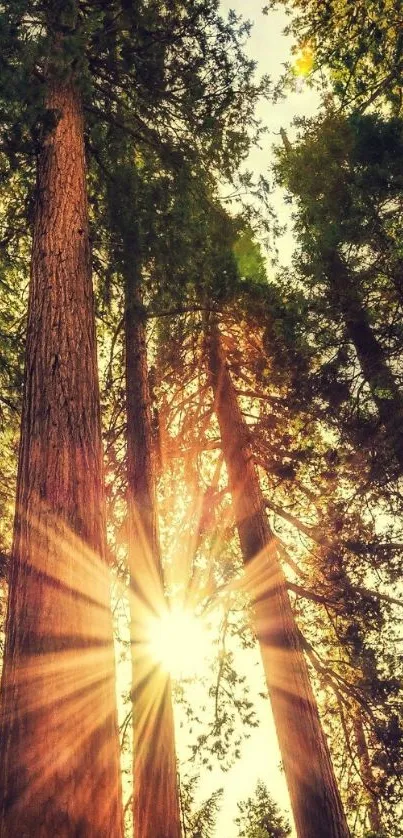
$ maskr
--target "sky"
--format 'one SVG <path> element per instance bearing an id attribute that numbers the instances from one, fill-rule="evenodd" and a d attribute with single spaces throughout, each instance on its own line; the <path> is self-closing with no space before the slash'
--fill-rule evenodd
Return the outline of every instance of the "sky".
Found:
<path id="1" fill-rule="evenodd" d="M 221 0 L 221 8 L 224 16 L 231 9 L 253 23 L 252 31 L 248 43 L 247 52 L 251 58 L 257 62 L 257 75 L 269 74 L 274 87 L 284 72 L 284 63 L 296 60 L 291 53 L 292 39 L 284 36 L 283 31 L 290 19 L 283 9 L 272 11 L 267 15 L 263 15 L 264 0 Z M 319 102 L 317 92 L 308 88 L 302 77 L 297 84 L 298 92 L 290 94 L 284 99 L 275 104 L 263 99 L 256 113 L 267 129 L 261 141 L 261 148 L 256 147 L 251 150 L 245 167 L 257 174 L 267 174 L 274 159 L 273 145 L 280 142 L 280 129 L 285 128 L 291 141 L 297 132 L 292 126 L 292 122 L 295 117 L 312 115 L 316 112 Z M 288 224 L 290 217 L 290 204 L 285 204 L 282 190 L 277 188 L 272 195 L 272 203 L 281 224 Z M 278 241 L 280 264 L 287 265 L 290 261 L 293 248 L 292 234 L 290 229 Z M 269 176 L 269 182 L 273 184 L 273 179 Z"/>
<path id="2" fill-rule="evenodd" d="M 253 794 L 258 779 L 264 780 L 276 801 L 288 814 L 291 821 L 289 798 L 284 775 L 280 769 L 280 756 L 269 702 L 258 699 L 256 707 L 260 723 L 242 747 L 241 759 L 226 774 L 217 769 L 203 784 L 202 793 L 206 797 L 209 792 L 220 786 L 224 788 L 223 804 L 217 821 L 216 838 L 236 838 L 238 832 L 233 820 L 237 813 L 237 802 Z M 272 12 L 266 16 L 262 14 L 263 0 L 222 0 L 221 4 L 223 15 L 231 9 L 254 23 L 248 45 L 248 53 L 258 64 L 257 70 L 259 74 L 268 73 L 275 84 L 283 71 L 283 63 L 291 59 L 291 40 L 282 34 L 288 20 L 283 10 Z M 258 115 L 269 129 L 262 139 L 262 148 L 252 150 L 247 162 L 247 168 L 257 174 L 267 174 L 272 158 L 272 145 L 278 142 L 280 128 L 285 128 L 292 139 L 293 133 L 290 125 L 295 116 L 312 115 L 318 109 L 318 98 L 314 91 L 308 89 L 301 79 L 299 92 L 274 105 L 267 101 L 260 104 Z M 257 650 L 246 650 L 239 661 L 239 666 L 247 676 L 250 686 L 254 685 L 256 694 L 262 689 L 263 675 Z M 292 250 L 292 233 L 290 230 L 280 241 L 280 262 L 285 264 L 289 261 Z M 277 191 L 272 200 L 283 224 L 289 220 L 289 207 L 285 203 L 281 192 Z"/>

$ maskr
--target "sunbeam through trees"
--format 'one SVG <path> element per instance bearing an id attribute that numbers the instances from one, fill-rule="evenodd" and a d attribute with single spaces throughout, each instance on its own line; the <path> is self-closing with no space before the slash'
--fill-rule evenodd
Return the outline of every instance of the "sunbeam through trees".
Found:
<path id="1" fill-rule="evenodd" d="M 402 3 L 398 0 L 270 0 L 109 0 L 11 0 L 0 4 L 0 567 L 2 662 L 0 705 L 0 838 L 403 838 L 402 583 L 403 535 L 403 243 Z"/>

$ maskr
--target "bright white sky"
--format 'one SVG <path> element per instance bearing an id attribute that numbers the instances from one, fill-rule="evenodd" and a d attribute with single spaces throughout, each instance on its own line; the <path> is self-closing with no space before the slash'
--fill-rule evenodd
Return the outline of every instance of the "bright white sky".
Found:
<path id="1" fill-rule="evenodd" d="M 258 699 L 256 708 L 260 718 L 260 726 L 252 731 L 251 737 L 243 744 L 241 760 L 228 772 L 215 771 L 202 782 L 201 794 L 204 798 L 217 787 L 224 787 L 223 805 L 218 819 L 216 832 L 217 838 L 236 838 L 238 831 L 232 819 L 237 815 L 237 802 L 252 794 L 259 778 L 264 781 L 281 808 L 290 812 L 288 794 L 284 777 L 279 769 L 280 757 L 269 702 Z M 283 63 L 290 60 L 291 41 L 281 34 L 288 20 L 283 11 L 273 12 L 266 16 L 262 14 L 263 0 L 220 0 L 224 15 L 231 9 L 254 22 L 247 52 L 258 62 L 258 73 L 269 73 L 274 83 L 283 72 Z M 260 106 L 259 115 L 269 130 L 264 137 L 261 150 L 255 148 L 247 161 L 247 168 L 257 173 L 267 174 L 272 157 L 271 146 L 279 141 L 279 131 L 281 127 L 288 130 L 293 118 L 298 115 L 312 115 L 318 108 L 318 96 L 305 86 L 301 80 L 300 91 L 275 105 L 265 101 Z M 256 684 L 256 695 L 262 688 L 262 672 L 258 653 L 248 650 L 239 662 L 251 685 Z M 288 233 L 280 243 L 280 262 L 288 263 L 292 247 L 292 236 Z M 275 199 L 276 209 L 283 223 L 289 216 L 281 194 L 277 194 Z"/>

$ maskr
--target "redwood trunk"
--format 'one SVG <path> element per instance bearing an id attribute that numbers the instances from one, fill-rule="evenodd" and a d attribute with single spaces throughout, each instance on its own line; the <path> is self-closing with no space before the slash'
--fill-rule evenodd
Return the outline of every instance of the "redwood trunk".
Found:
<path id="1" fill-rule="evenodd" d="M 380 420 L 387 433 L 389 445 L 401 469 L 403 469 L 403 396 L 388 365 L 382 348 L 373 332 L 368 316 L 355 284 L 354 277 L 350 274 L 346 265 L 334 250 L 328 256 L 326 261 L 328 278 L 333 299 L 344 320 L 348 336 L 356 351 L 363 376 L 370 389 L 372 397 L 377 408 Z"/>
<path id="2" fill-rule="evenodd" d="M 349 833 L 338 790 L 327 744 L 322 729 L 297 628 L 289 600 L 286 583 L 266 516 L 258 478 L 253 460 L 248 434 L 227 365 L 217 327 L 213 326 L 208 337 L 209 370 L 233 502 L 234 512 L 253 605 L 254 629 L 259 643 L 295 822 L 299 838 L 347 838 Z"/>
<path id="3" fill-rule="evenodd" d="M 133 805 L 134 832 L 137 838 L 180 838 L 181 833 L 177 781 L 173 711 L 169 678 L 151 658 L 147 645 L 149 620 L 160 616 L 166 608 L 164 595 L 155 499 L 155 481 L 152 451 L 152 432 L 148 378 L 145 326 L 135 269 L 126 278 L 125 333 L 126 353 L 127 433 L 128 503 L 129 535 L 129 562 L 131 585 L 131 626 L 133 682 L 133 776 L 134 782 Z"/>
<path id="4" fill-rule="evenodd" d="M 45 138 L 38 164 L 37 197 L 34 227 L 24 393 L 15 524 L 2 689 L 2 741 L 0 772 L 1 837 L 6 838 L 73 838 L 120 838 L 122 831 L 118 737 L 116 716 L 112 624 L 109 596 L 109 575 L 105 561 L 105 526 L 101 435 L 93 303 L 88 232 L 83 122 L 79 96 L 72 84 L 53 83 L 48 90 L 47 107 L 58 115 L 57 127 Z"/>

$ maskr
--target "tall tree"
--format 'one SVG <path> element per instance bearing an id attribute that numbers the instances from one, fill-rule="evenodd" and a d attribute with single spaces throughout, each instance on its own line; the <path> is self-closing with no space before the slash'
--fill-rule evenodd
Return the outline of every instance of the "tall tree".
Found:
<path id="1" fill-rule="evenodd" d="M 47 33 L 51 46 L 46 68 L 45 112 L 48 123 L 40 142 L 37 172 L 37 192 L 33 231 L 32 263 L 15 527 L 9 583 L 9 599 L 2 689 L 1 812 L 0 835 L 38 835 L 120 836 L 122 832 L 118 743 L 115 707 L 114 662 L 108 572 L 105 563 L 105 522 L 99 400 L 89 242 L 82 104 L 76 76 L 65 50 L 63 19 L 53 3 L 46 18 Z"/>
<path id="2" fill-rule="evenodd" d="M 335 778 L 328 748 L 321 726 L 298 631 L 290 604 L 286 583 L 266 514 L 246 427 L 227 365 L 217 325 L 214 321 L 209 324 L 206 339 L 208 366 L 229 480 L 235 516 L 252 602 L 253 624 L 259 644 L 296 825 L 300 838 L 328 835 L 340 838 L 350 835 L 348 829 Z"/>
<path id="3" fill-rule="evenodd" d="M 127 422 L 128 516 L 128 549 L 129 553 L 132 657 L 134 760 L 133 770 L 134 790 L 133 810 L 135 834 L 150 838 L 180 838 L 180 826 L 173 713 L 170 680 L 159 664 L 150 659 L 149 641 L 150 619 L 161 619 L 167 607 L 164 592 L 156 509 L 153 446 L 145 328 L 140 290 L 131 277 L 126 276 L 125 301 L 126 388 Z"/>
<path id="4" fill-rule="evenodd" d="M 114 263 L 121 273 L 124 289 L 124 321 L 127 470 L 128 567 L 130 576 L 129 603 L 131 626 L 133 752 L 133 816 L 134 834 L 147 838 L 180 838 L 180 819 L 175 750 L 175 737 L 170 678 L 153 658 L 150 648 L 150 629 L 152 621 L 162 617 L 167 607 L 165 597 L 158 531 L 158 517 L 156 505 L 155 464 L 147 353 L 145 310 L 142 299 L 143 239 L 140 230 L 140 178 L 132 163 L 117 165 L 108 190 L 109 214 L 114 245 L 113 254 Z"/>

